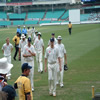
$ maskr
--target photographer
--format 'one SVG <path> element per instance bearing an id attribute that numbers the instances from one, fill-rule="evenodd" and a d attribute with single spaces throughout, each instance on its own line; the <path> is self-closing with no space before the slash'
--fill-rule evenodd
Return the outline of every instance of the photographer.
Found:
<path id="1" fill-rule="evenodd" d="M 16 60 L 16 57 L 19 50 L 19 43 L 20 39 L 19 36 L 19 32 L 17 32 L 17 35 L 13 37 L 13 41 L 15 44 L 15 53 L 13 59 Z M 19 59 L 20 61 L 20 58 Z"/>

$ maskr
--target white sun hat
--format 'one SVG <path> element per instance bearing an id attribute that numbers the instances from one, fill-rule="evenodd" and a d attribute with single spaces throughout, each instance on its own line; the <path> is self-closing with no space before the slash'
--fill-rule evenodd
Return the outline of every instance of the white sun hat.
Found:
<path id="1" fill-rule="evenodd" d="M 41 35 L 41 32 L 38 32 L 38 35 Z"/>
<path id="2" fill-rule="evenodd" d="M 24 25 L 23 27 L 25 27 Z"/>
<path id="3" fill-rule="evenodd" d="M 0 59 L 0 73 L 2 74 L 6 74 L 10 71 L 13 66 L 14 65 L 7 62 L 7 58 L 4 57 Z"/>
<path id="4" fill-rule="evenodd" d="M 23 33 L 21 36 L 21 38 L 25 38 L 26 37 Z"/>
<path id="5" fill-rule="evenodd" d="M 63 37 L 59 36 L 58 35 L 57 40 L 62 40 L 62 38 Z"/>

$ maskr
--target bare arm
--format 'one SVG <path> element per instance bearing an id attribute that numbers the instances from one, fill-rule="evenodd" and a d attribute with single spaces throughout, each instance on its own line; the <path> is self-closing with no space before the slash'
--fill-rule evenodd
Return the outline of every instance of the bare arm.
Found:
<path id="1" fill-rule="evenodd" d="M 31 100 L 31 95 L 29 94 L 27 94 L 27 100 Z"/>
<path id="2" fill-rule="evenodd" d="M 13 48 L 11 48 L 11 53 L 13 50 Z"/>
<path id="3" fill-rule="evenodd" d="M 4 53 L 4 50 L 1 51 Z"/>
<path id="4" fill-rule="evenodd" d="M 64 56 L 65 60 L 65 64 L 67 64 L 67 57 L 65 52 Z"/>

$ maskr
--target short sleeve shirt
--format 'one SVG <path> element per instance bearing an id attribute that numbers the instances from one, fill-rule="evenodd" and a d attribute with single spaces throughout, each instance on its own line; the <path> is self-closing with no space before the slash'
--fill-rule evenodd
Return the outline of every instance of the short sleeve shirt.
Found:
<path id="1" fill-rule="evenodd" d="M 50 46 L 46 48 L 45 57 L 46 58 L 48 59 L 48 63 L 55 63 L 56 62 L 58 57 L 60 57 L 60 54 L 58 49 L 55 45 L 54 48 L 51 48 Z"/>
<path id="2" fill-rule="evenodd" d="M 13 47 L 13 46 L 10 42 L 8 46 L 6 42 L 2 47 L 2 50 L 4 50 L 4 56 L 10 56 L 11 54 L 11 50 Z"/>
<path id="3" fill-rule="evenodd" d="M 30 46 L 30 48 L 26 43 L 25 47 L 24 45 L 23 54 L 30 55 L 29 50 L 33 53 L 36 53 L 33 45 Z M 34 59 L 34 57 L 32 56 L 30 57 L 24 57 L 24 60 L 29 61 L 33 61 Z"/>
<path id="4" fill-rule="evenodd" d="M 21 52 L 23 52 L 24 47 L 27 43 L 27 42 L 26 38 L 23 42 L 22 38 L 19 43 L 19 48 L 21 48 Z"/>
<path id="5" fill-rule="evenodd" d="M 41 51 L 42 51 L 44 44 L 43 40 L 44 39 L 40 38 L 40 41 L 37 37 L 35 41 L 34 40 L 34 45 L 36 49 L 36 50 Z"/>
<path id="6" fill-rule="evenodd" d="M 20 76 L 16 81 L 15 83 L 17 83 L 19 95 L 19 100 L 27 100 L 25 98 L 25 94 L 30 93 L 31 97 L 31 100 L 33 100 L 32 92 L 31 85 L 29 78 L 28 78 L 25 76 Z"/>
<path id="7" fill-rule="evenodd" d="M 66 51 L 64 46 L 61 42 L 61 44 L 56 44 L 57 49 L 58 48 L 60 55 L 61 58 L 63 58 L 65 53 L 66 53 Z"/>

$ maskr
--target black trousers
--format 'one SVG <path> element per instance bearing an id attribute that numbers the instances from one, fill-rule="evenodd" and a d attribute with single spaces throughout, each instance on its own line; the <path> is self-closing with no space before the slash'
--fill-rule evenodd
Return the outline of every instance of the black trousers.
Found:
<path id="1" fill-rule="evenodd" d="M 71 28 L 69 28 L 69 35 L 71 35 Z"/>
<path id="2" fill-rule="evenodd" d="M 14 59 L 16 59 L 17 54 L 19 50 L 19 47 L 17 46 L 15 46 L 15 50 Z"/>

